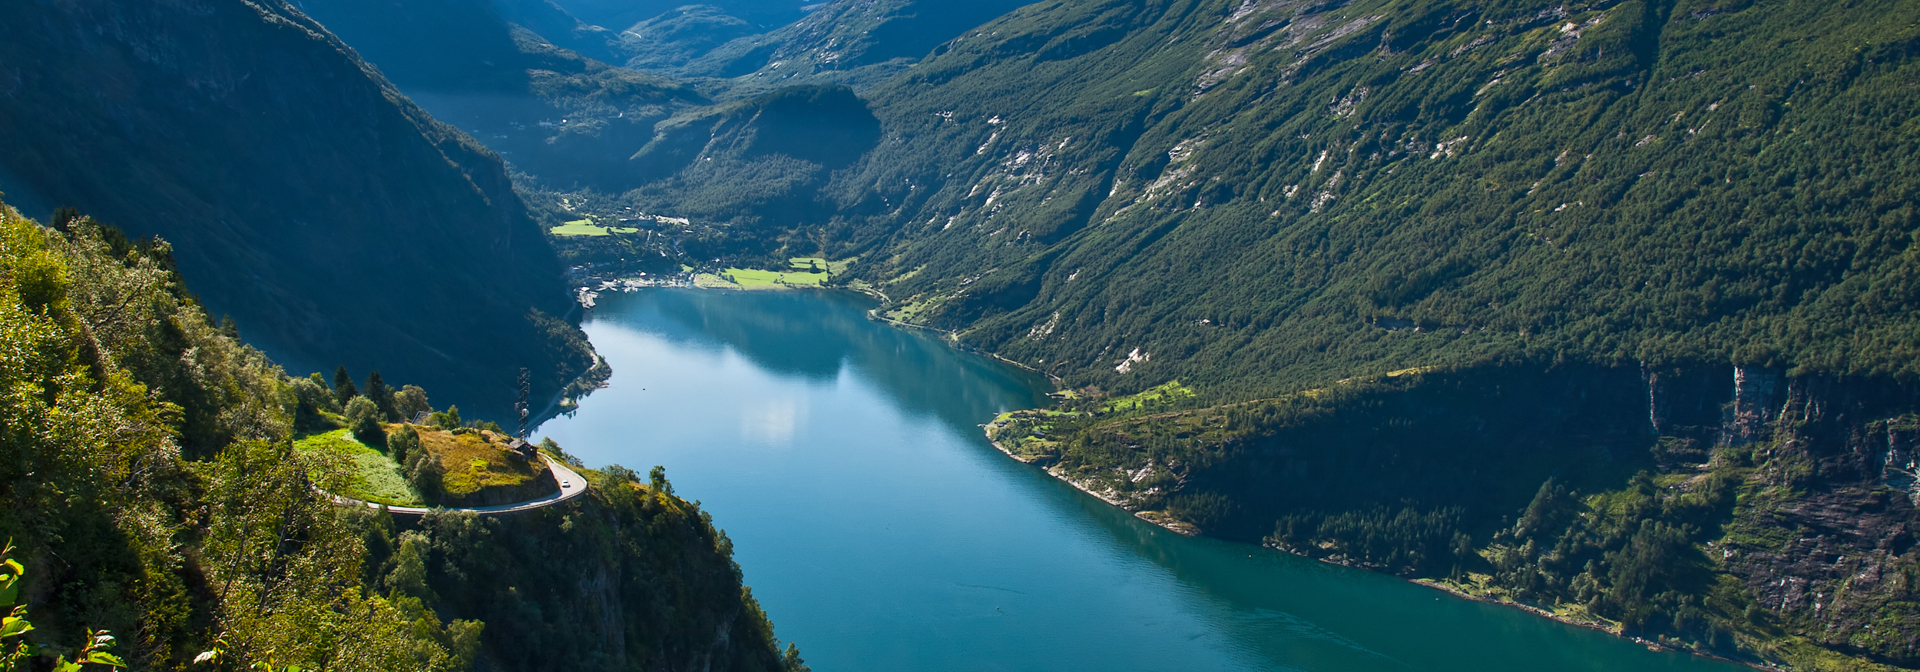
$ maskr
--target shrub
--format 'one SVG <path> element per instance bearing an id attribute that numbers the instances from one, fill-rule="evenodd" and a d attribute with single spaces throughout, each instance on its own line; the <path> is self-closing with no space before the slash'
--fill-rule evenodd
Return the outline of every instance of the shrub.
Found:
<path id="1" fill-rule="evenodd" d="M 384 413 L 366 396 L 356 396 L 347 404 L 346 411 L 349 426 L 355 438 L 366 444 L 374 446 L 383 446 L 385 441 L 384 431 L 380 422 Z"/>
<path id="2" fill-rule="evenodd" d="M 387 437 L 388 456 L 395 462 L 403 467 L 408 464 L 409 458 L 421 451 L 421 444 L 417 432 L 409 425 L 402 424 L 397 431 Z"/>

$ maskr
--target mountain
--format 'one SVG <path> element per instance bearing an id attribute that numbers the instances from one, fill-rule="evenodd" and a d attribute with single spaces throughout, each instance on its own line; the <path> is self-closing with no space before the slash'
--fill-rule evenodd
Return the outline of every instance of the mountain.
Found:
<path id="1" fill-rule="evenodd" d="M 723 45 L 760 32 L 754 24 L 729 14 L 721 8 L 710 5 L 687 5 L 634 24 L 621 33 L 622 41 L 629 55 L 625 62 L 627 67 L 654 72 L 676 72 L 688 63 L 707 55 Z"/>
<path id="2" fill-rule="evenodd" d="M 765 33 L 740 37 L 715 48 L 671 72 L 682 77 L 727 77 L 729 87 L 740 94 L 763 92 L 781 86 L 813 84 L 845 84 L 861 90 L 901 72 L 938 46 L 976 26 L 1025 4 L 1028 0 L 990 0 L 958 3 L 915 0 L 843 0 L 817 4 L 805 17 Z"/>
<path id="3" fill-rule="evenodd" d="M 675 212 L 683 216 L 730 219 L 729 226 L 699 248 L 717 253 L 740 251 L 740 245 L 762 252 L 772 248 L 769 239 L 798 222 L 816 221 L 831 215 L 819 194 L 836 170 L 848 167 L 881 141 L 881 126 L 864 101 L 846 86 L 787 86 L 755 97 L 687 111 L 656 126 L 654 138 L 632 156 L 631 174 L 648 181 L 624 195 L 625 201 L 651 212 Z"/>
<path id="4" fill-rule="evenodd" d="M 293 378 L 207 314 L 171 263 L 192 253 L 159 240 L 135 241 L 84 216 L 44 227 L 0 206 L 0 340 L 6 343 L 0 374 L 13 396 L 0 407 L 0 533 L 6 536 L 7 576 L 0 577 L 10 625 L 0 636 L 12 665 L 49 667 L 56 655 L 80 658 L 77 645 L 102 645 L 133 669 L 550 670 L 588 668 L 614 670 L 701 669 L 803 671 L 795 649 L 777 650 L 770 623 L 744 587 L 728 541 L 696 503 L 680 499 L 658 469 L 644 482 L 623 467 L 581 471 L 592 487 L 568 503 L 502 519 L 440 511 L 411 520 L 337 504 L 316 487 L 357 477 L 358 470 L 294 448 L 297 418 L 315 419 L 312 394 L 333 404 L 333 392 L 307 378 Z"/>
<path id="5" fill-rule="evenodd" d="M 514 20 L 533 14 L 530 4 L 560 11 L 545 2 L 494 3 L 487 0 L 440 0 L 400 3 L 384 0 L 304 0 L 308 11 L 391 77 L 408 96 L 441 120 L 468 130 L 512 163 L 513 168 L 563 189 L 588 188 L 618 192 L 638 183 L 629 158 L 652 139 L 654 124 L 684 110 L 711 104 L 709 98 L 685 83 L 612 66 L 556 44 Z M 548 24 L 563 22 L 548 15 Z"/>
<path id="6" fill-rule="evenodd" d="M 45 206 L 73 206 L 140 236 L 161 235 L 178 247 L 174 259 L 211 311 L 231 314 L 247 336 L 286 365 L 313 371 L 344 363 L 431 386 L 483 416 L 510 417 L 519 368 L 530 368 L 536 398 L 578 393 L 577 382 L 596 363 L 580 332 L 564 320 L 573 309 L 553 254 L 512 189 L 498 156 L 415 106 L 323 28 L 286 3 L 219 0 L 163 3 L 93 1 L 9 3 L 0 16 L 15 31 L 0 51 L 0 137 L 4 137 L 5 185 Z"/>
<path id="7" fill-rule="evenodd" d="M 1604 3 L 1576 12 L 1541 3 L 1474 5 L 1195 3 L 1052 2 L 1028 6 L 959 40 L 867 96 L 890 138 L 835 181 L 849 251 L 884 252 L 867 273 L 936 326 L 964 329 L 969 341 L 1083 384 L 1135 391 L 1172 376 L 1241 396 L 1271 394 L 1361 373 L 1561 353 L 1603 363 L 1710 361 L 1791 369 L 1796 373 L 1912 376 L 1911 219 L 1900 204 L 1911 189 L 1904 154 L 1908 25 L 1877 9 Z"/>
<path id="8" fill-rule="evenodd" d="M 851 275 L 888 299 L 887 316 L 951 332 L 956 341 L 1056 376 L 1066 390 L 1057 409 L 999 419 L 994 434 L 1004 448 L 1101 497 L 1175 529 L 1239 539 L 1436 582 L 1481 598 L 1525 601 L 1568 618 L 1684 648 L 1807 669 L 1920 665 L 1916 491 L 1911 472 L 1920 297 L 1912 160 L 1920 15 L 1910 4 L 1625 0 L 1572 4 L 1526 1 L 1054 0 L 1027 5 L 958 36 L 861 91 L 883 138 L 819 189 L 816 221 L 778 220 L 776 252 L 860 258 Z M 715 156 L 706 181 L 650 196 L 721 221 L 767 221 L 774 210 L 695 197 L 754 185 Z"/>
<path id="9" fill-rule="evenodd" d="M 751 31 L 760 32 L 788 23 L 798 18 L 814 4 L 795 0 L 711 0 L 707 2 L 689 3 L 672 0 L 555 0 L 557 4 L 573 15 L 588 23 L 615 29 L 624 29 L 678 10 L 691 8 L 708 9 L 739 20 Z"/>

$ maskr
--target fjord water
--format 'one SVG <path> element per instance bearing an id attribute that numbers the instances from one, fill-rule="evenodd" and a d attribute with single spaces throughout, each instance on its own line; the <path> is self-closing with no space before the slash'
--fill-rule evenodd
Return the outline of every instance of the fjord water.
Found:
<path id="1" fill-rule="evenodd" d="M 588 397 L 577 411 L 538 428 L 594 467 L 618 463 L 640 471 L 663 464 L 679 495 L 698 500 L 730 537 L 746 580 L 785 640 L 796 641 L 811 667 L 822 672 L 901 670 L 1294 670 L 1324 672 L 1388 670 L 1559 671 L 1616 670 L 1729 671 L 1737 666 L 1673 653 L 1656 653 L 1617 638 L 1491 605 L 1467 601 L 1383 575 L 1339 568 L 1244 544 L 1181 537 L 1134 518 L 995 451 L 978 427 L 1001 411 L 1043 405 L 1044 382 L 1014 368 L 948 348 L 935 339 L 866 320 L 863 296 L 813 292 L 738 292 L 656 289 L 602 296 L 584 329 L 616 371 L 609 387 Z"/>

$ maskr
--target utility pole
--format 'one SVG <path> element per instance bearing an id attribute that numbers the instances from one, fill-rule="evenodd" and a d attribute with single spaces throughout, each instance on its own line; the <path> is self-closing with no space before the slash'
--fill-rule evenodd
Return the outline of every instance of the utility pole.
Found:
<path id="1" fill-rule="evenodd" d="M 530 395 L 530 372 L 528 368 L 523 367 L 519 369 L 518 384 L 518 400 L 515 406 L 519 416 L 519 423 L 517 437 L 524 440 L 527 435 L 527 425 L 530 413 L 529 399 Z"/>

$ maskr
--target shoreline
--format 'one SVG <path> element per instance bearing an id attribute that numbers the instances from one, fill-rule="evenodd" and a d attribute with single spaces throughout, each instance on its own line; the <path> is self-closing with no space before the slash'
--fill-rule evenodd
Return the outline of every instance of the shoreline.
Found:
<path id="1" fill-rule="evenodd" d="M 1671 646 L 1637 636 L 1627 635 L 1604 623 L 1577 619 L 1561 615 L 1533 604 L 1509 600 L 1504 600 L 1468 593 L 1453 586 L 1430 579 L 1403 579 L 1408 582 L 1445 592 L 1465 600 L 1515 608 L 1568 625 L 1600 631 L 1621 639 L 1643 645 L 1651 651 L 1681 653 L 1772 672 L 1787 672 L 1787 669 L 1767 663 L 1728 658 L 1724 656 Z"/>
<path id="2" fill-rule="evenodd" d="M 1734 659 L 1690 649 L 1681 649 L 1636 636 L 1626 635 L 1604 623 L 1570 618 L 1532 604 L 1472 594 L 1432 579 L 1407 578 L 1323 558 L 1319 558 L 1263 544 L 1260 547 L 1352 570 L 1392 576 L 1407 583 L 1428 587 L 1470 601 L 1514 608 L 1567 625 L 1600 631 L 1616 638 L 1642 645 L 1650 651 L 1682 653 L 1772 672 L 1785 672 L 1789 669 L 1767 663 Z M 981 425 L 991 445 L 1008 457 L 1024 464 L 1034 465 L 1046 474 L 1110 505 L 1130 513 L 1136 518 L 1183 536 L 1199 538 L 1203 535 L 1185 523 L 1155 512 L 1132 511 L 1121 502 L 1092 490 L 1052 469 L 1035 465 L 1037 459 L 1020 457 L 992 437 L 988 425 Z"/>
<path id="3" fill-rule="evenodd" d="M 1090 489 L 1076 480 L 1069 478 L 1050 468 L 1035 465 L 1036 460 L 1017 456 L 989 435 L 988 442 L 1008 457 L 1024 464 L 1033 465 L 1050 476 L 1106 503 L 1129 513 L 1134 517 L 1180 535 L 1188 537 L 1202 537 L 1198 530 L 1187 524 L 1172 518 L 1160 512 L 1134 511 L 1127 508 L 1121 501 Z"/>

